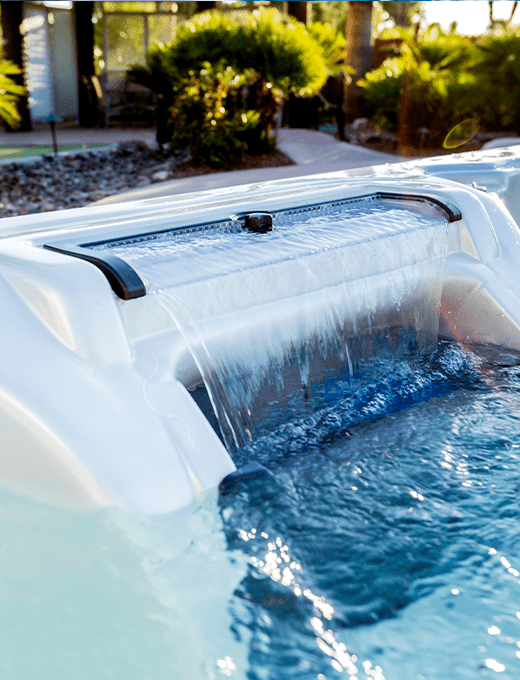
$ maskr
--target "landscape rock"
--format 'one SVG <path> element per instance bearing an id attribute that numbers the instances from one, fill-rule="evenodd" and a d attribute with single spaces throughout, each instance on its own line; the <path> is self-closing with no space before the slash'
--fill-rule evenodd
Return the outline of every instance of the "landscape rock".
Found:
<path id="1" fill-rule="evenodd" d="M 171 167 L 172 159 L 168 162 L 160 151 L 152 149 L 139 140 L 117 144 L 115 149 L 55 156 L 51 154 L 35 157 L 33 161 L 25 163 L 16 162 L 0 165 L 0 217 L 35 213 L 83 206 L 115 193 L 170 178 L 170 174 L 166 168 Z"/>
<path id="2" fill-rule="evenodd" d="M 166 181 L 169 177 L 169 172 L 165 170 L 161 170 L 156 172 L 152 175 L 152 180 L 156 182 L 162 181 Z"/>
<path id="3" fill-rule="evenodd" d="M 18 160 L 0 165 L 0 218 L 85 206 L 109 196 L 154 183 L 177 178 L 190 177 L 217 171 L 206 166 L 194 166 L 189 151 L 165 155 L 162 150 L 150 148 L 140 139 L 119 144 L 111 149 L 54 155 L 36 156 L 22 163 Z M 272 154 L 260 154 L 256 156 L 246 156 L 239 164 L 240 169 L 291 165 L 292 161 L 279 150 Z"/>

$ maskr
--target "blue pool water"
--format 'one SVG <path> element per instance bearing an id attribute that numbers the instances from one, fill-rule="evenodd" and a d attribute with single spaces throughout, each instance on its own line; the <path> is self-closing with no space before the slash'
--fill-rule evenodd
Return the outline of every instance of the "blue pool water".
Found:
<path id="1" fill-rule="evenodd" d="M 519 430 L 518 369 L 498 368 L 451 345 L 444 345 L 423 365 L 400 364 L 374 385 L 363 389 L 345 404 L 338 404 L 322 418 L 311 417 L 311 447 L 299 437 L 305 421 L 290 427 L 290 443 L 282 453 L 278 431 L 247 451 L 270 469 L 264 477 L 239 486 L 223 513 L 231 547 L 244 549 L 252 557 L 253 567 L 236 594 L 240 601 L 235 607 L 237 627 L 254 628 L 260 642 L 249 658 L 259 669 L 250 678 L 335 677 L 336 671 L 363 677 L 364 660 L 382 669 L 372 677 L 419 679 L 477 678 L 486 673 L 515 678 L 520 672 L 520 621 L 518 539 Z M 316 607 L 315 596 L 324 598 L 325 605 Z M 358 422 L 367 413 L 377 417 Z M 280 536 L 284 547 L 275 543 Z"/>
<path id="2" fill-rule="evenodd" d="M 146 518 L 111 509 L 82 513 L 56 508 L 4 491 L 0 493 L 0 603 L 2 615 L 0 642 L 0 678 L 32 680 L 61 679 L 187 680 L 230 677 L 239 680 L 329 680 L 335 678 L 387 680 L 442 680 L 520 677 L 520 365 L 488 347 L 475 353 L 446 343 L 412 361 L 381 362 L 372 382 L 342 394 L 335 383 L 335 400 L 272 430 L 235 454 L 238 465 L 259 463 L 263 475 L 243 480 L 223 493 L 209 492 L 188 509 L 168 516 Z"/>

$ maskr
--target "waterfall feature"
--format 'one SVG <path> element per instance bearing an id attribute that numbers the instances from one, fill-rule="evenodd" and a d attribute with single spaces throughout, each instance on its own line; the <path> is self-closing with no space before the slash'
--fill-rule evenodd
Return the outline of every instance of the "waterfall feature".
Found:
<path id="1" fill-rule="evenodd" d="M 354 379 L 361 366 L 384 352 L 407 352 L 437 340 L 440 303 L 448 229 L 446 218 L 439 211 L 416 201 L 398 201 L 371 197 L 274 212 L 272 232 L 250 234 L 236 219 L 196 228 L 177 229 L 145 238 L 102 245 L 130 264 L 146 282 L 148 294 L 155 295 L 171 316 L 189 346 L 212 401 L 226 445 L 233 450 L 255 437 L 255 422 L 269 409 L 274 413 L 282 413 L 286 407 L 305 409 L 320 390 L 315 387 L 332 378 Z"/>

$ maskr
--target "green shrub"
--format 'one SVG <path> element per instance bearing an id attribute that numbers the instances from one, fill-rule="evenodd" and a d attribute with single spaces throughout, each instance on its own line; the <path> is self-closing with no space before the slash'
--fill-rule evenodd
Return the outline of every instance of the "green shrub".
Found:
<path id="1" fill-rule="evenodd" d="M 262 9 L 252 13 L 244 20 L 240 21 L 218 12 L 207 12 L 197 15 L 190 21 L 179 26 L 175 40 L 164 48 L 163 64 L 168 68 L 172 66 L 181 72 L 200 67 L 206 61 L 212 63 L 225 62 L 239 71 L 253 69 L 265 80 L 286 93 L 293 91 L 314 93 L 323 85 L 326 75 L 322 49 L 313 39 L 302 25 L 297 22 L 284 19 L 278 11 Z"/>
<path id="2" fill-rule="evenodd" d="M 13 81 L 12 76 L 20 74 L 20 69 L 11 61 L 1 58 L 0 52 L 0 116 L 10 127 L 17 127 L 20 121 L 20 116 L 16 107 L 16 103 L 19 96 L 25 94 L 25 89 Z"/>
<path id="3" fill-rule="evenodd" d="M 199 71 L 192 71 L 182 80 L 177 89 L 177 95 L 171 111 L 175 131 L 173 141 L 176 147 L 190 151 L 196 164 L 200 165 L 205 164 L 215 168 L 227 167 L 243 157 L 245 152 L 264 142 L 268 145 L 270 141 L 258 139 L 261 112 L 246 108 L 244 85 L 253 83 L 257 74 L 249 71 L 239 75 L 231 66 L 219 65 L 213 66 L 207 61 Z"/>
<path id="4" fill-rule="evenodd" d="M 328 74 L 334 74 L 345 70 L 346 40 L 342 32 L 335 30 L 328 24 L 316 21 L 307 26 L 307 31 L 316 43 L 321 47 L 325 68 Z"/>
<path id="5" fill-rule="evenodd" d="M 369 73 L 357 83 L 363 88 L 363 96 L 367 114 L 378 126 L 390 131 L 398 131 L 399 111 L 402 97 L 406 96 L 408 110 L 412 110 L 415 129 L 412 133 L 412 142 L 418 143 L 420 138 L 420 130 L 426 127 L 429 131 L 429 143 L 440 144 L 451 128 L 461 121 L 474 115 L 472 110 L 475 94 L 475 76 L 470 72 L 444 67 L 450 59 L 444 54 L 435 69 L 429 61 L 422 58 L 424 52 L 421 46 L 413 46 L 404 44 L 401 49 L 401 57 L 386 60 L 379 68 Z"/>
<path id="6" fill-rule="evenodd" d="M 478 94 L 475 104 L 479 116 L 485 125 L 491 128 L 520 131 L 520 34 L 518 29 L 505 29 L 482 37 L 477 43 L 473 67 L 476 80 L 476 85 L 475 89 Z"/>
<path id="7" fill-rule="evenodd" d="M 471 61 L 474 48 L 473 43 L 471 38 L 453 33 L 444 33 L 438 25 L 433 25 L 427 29 L 421 36 L 416 46 L 419 60 L 427 61 L 433 69 L 449 69 L 459 71 L 465 69 Z"/>
<path id="8" fill-rule="evenodd" d="M 397 130 L 400 98 L 405 79 L 409 106 L 413 107 L 416 128 L 426 127 L 430 129 L 430 143 L 439 143 L 449 131 L 464 121 L 469 121 L 465 127 L 476 130 L 477 121 L 483 129 L 520 131 L 520 30 L 512 28 L 498 30 L 475 39 L 444 33 L 436 27 L 431 29 L 421 36 L 417 44 L 411 43 L 402 45 L 400 57 L 386 60 L 379 68 L 366 75 L 358 84 L 362 87 L 366 115 L 376 123 L 389 130 Z"/>
<path id="9" fill-rule="evenodd" d="M 175 38 L 169 45 L 157 45 L 148 50 L 146 66 L 133 66 L 127 73 L 129 79 L 147 87 L 159 95 L 157 139 L 161 144 L 174 139 L 176 147 L 188 142 L 196 160 L 218 165 L 242 152 L 257 153 L 273 150 L 270 134 L 283 96 L 291 92 L 310 94 L 320 89 L 327 76 L 322 48 L 299 22 L 284 19 L 276 10 L 258 10 L 243 19 L 235 19 L 215 11 L 202 13 L 178 27 Z M 212 102 L 218 101 L 225 89 L 226 115 L 219 116 Z M 339 41 L 335 40 L 330 44 L 332 60 Z M 210 129 L 205 124 L 207 115 L 213 122 Z M 196 126 L 201 125 L 197 136 L 206 138 L 197 140 Z M 231 143 L 232 132 L 236 137 L 237 144 Z M 214 155 L 209 151 L 210 147 L 215 149 Z"/>
<path id="10" fill-rule="evenodd" d="M 380 67 L 366 74 L 364 78 L 357 81 L 357 85 L 363 89 L 364 112 L 375 124 L 388 131 L 397 131 L 400 96 L 405 70 L 405 61 L 400 57 L 385 60 Z"/>

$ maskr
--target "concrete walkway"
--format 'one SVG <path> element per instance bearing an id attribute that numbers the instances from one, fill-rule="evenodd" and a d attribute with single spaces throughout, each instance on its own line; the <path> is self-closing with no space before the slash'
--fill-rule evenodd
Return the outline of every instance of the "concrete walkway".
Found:
<path id="1" fill-rule="evenodd" d="M 382 153 L 360 146 L 340 141 L 329 134 L 312 130 L 283 128 L 277 132 L 278 148 L 286 154 L 298 165 L 303 167 L 307 166 L 314 173 L 319 168 L 318 172 L 325 172 L 329 169 L 333 170 L 363 167 L 402 160 L 398 156 Z"/>
<path id="2" fill-rule="evenodd" d="M 339 141 L 329 134 L 312 130 L 283 128 L 277 131 L 277 147 L 294 161 L 295 165 L 280 167 L 221 172 L 180 179 L 169 180 L 104 198 L 100 203 L 110 203 L 171 195 L 285 178 L 295 177 L 403 161 L 408 159 L 367 149 L 363 147 Z M 155 130 L 150 128 L 107 128 L 95 129 L 65 127 L 57 129 L 57 144 L 102 144 L 108 146 L 129 140 L 141 140 L 151 145 L 155 145 Z M 16 146 L 47 145 L 52 143 L 49 126 L 40 126 L 32 132 L 0 132 L 0 146 Z M 10 163 L 16 159 L 10 158 Z"/>
<path id="3" fill-rule="evenodd" d="M 155 130 L 151 128 L 136 127 L 126 128 L 83 128 L 71 125 L 57 123 L 56 132 L 58 145 L 63 144 L 95 144 L 110 145 L 121 142 L 139 139 L 151 144 L 155 144 Z M 0 129 L 0 146 L 15 146 L 52 145 L 52 138 L 50 125 L 36 123 L 32 132 L 10 132 Z"/>
<path id="4" fill-rule="evenodd" d="M 104 198 L 99 203 L 104 204 L 155 197 L 164 197 L 173 195 L 287 178 L 318 174 L 352 168 L 366 167 L 409 160 L 388 154 L 381 153 L 355 145 L 338 141 L 331 135 L 313 130 L 284 128 L 277 131 L 277 147 L 294 161 L 295 165 L 289 166 L 220 172 L 194 177 L 170 180 Z"/>

